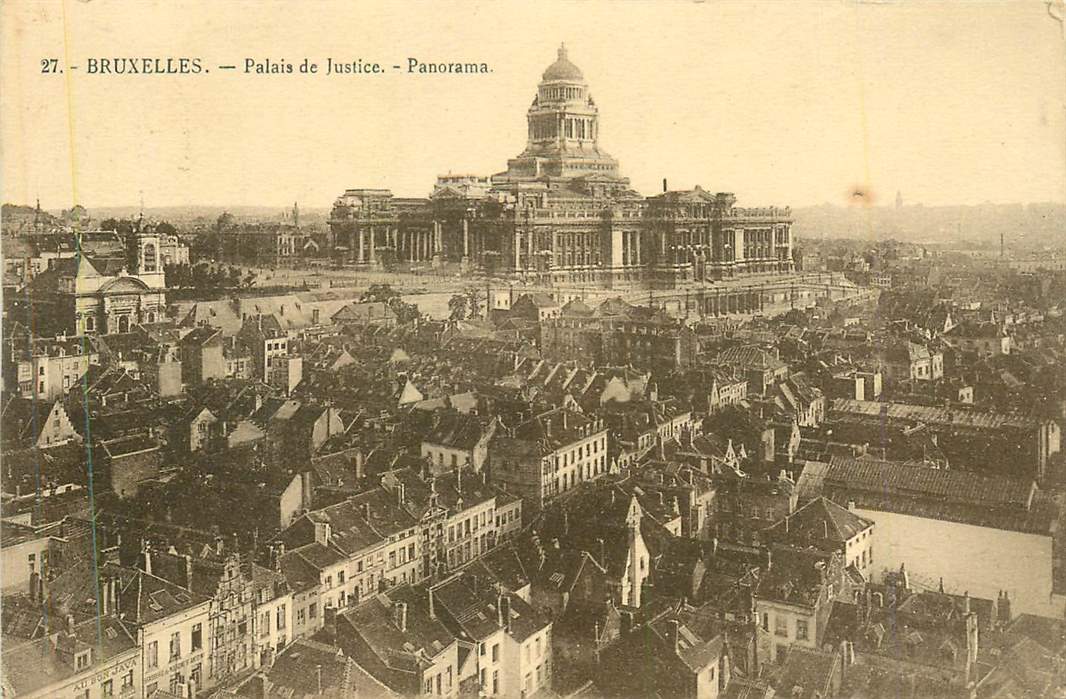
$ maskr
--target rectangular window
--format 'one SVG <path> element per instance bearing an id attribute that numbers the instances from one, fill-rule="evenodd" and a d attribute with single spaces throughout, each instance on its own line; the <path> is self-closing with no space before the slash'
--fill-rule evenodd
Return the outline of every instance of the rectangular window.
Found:
<path id="1" fill-rule="evenodd" d="M 191 647 L 192 651 L 196 651 L 202 649 L 202 625 L 198 623 L 193 626 L 191 640 Z"/>
<path id="2" fill-rule="evenodd" d="M 149 669 L 154 669 L 158 667 L 158 641 L 151 641 L 148 646 L 147 663 Z"/>
<path id="3" fill-rule="evenodd" d="M 492 653 L 492 662 L 496 664 L 499 660 L 499 655 L 500 647 L 499 643 L 493 644 Z"/>
<path id="4" fill-rule="evenodd" d="M 779 614 L 775 614 L 774 623 L 774 632 L 776 636 L 784 637 L 788 637 L 787 618 Z"/>
<path id="5" fill-rule="evenodd" d="M 181 658 L 180 641 L 180 632 L 175 632 L 171 634 L 170 645 L 170 660 L 172 661 Z"/>
<path id="6" fill-rule="evenodd" d="M 808 622 L 805 620 L 797 620 L 796 625 L 796 636 L 797 640 L 808 640 Z"/>
<path id="7" fill-rule="evenodd" d="M 308 608 L 309 612 L 308 611 L 309 618 L 316 618 L 317 614 L 317 607 L 316 603 L 311 603 Z"/>
<path id="8" fill-rule="evenodd" d="M 110 697 L 114 696 L 113 687 L 113 681 L 109 679 L 104 681 L 102 685 L 102 696 L 106 697 Z"/>
<path id="9" fill-rule="evenodd" d="M 276 627 L 279 631 L 285 629 L 286 625 L 286 607 L 284 604 L 279 606 L 277 610 Z"/>

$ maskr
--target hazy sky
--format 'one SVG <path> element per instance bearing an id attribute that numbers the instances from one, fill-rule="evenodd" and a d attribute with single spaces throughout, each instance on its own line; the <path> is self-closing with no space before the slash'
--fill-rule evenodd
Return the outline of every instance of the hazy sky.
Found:
<path id="1" fill-rule="evenodd" d="M 890 203 L 900 189 L 906 201 L 930 204 L 1066 200 L 1066 41 L 1043 2 L 959 3 L 917 2 L 552 2 L 448 3 L 150 2 L 7 0 L 2 5 L 3 201 L 29 204 L 38 194 L 44 207 L 136 205 L 142 194 L 147 207 L 188 204 L 326 207 L 346 187 L 387 187 L 400 196 L 425 196 L 440 172 L 493 174 L 524 148 L 526 109 L 561 40 L 582 69 L 601 112 L 601 143 L 641 192 L 655 193 L 666 176 L 671 186 L 736 191 L 742 205 L 843 203 L 855 187 L 869 187 L 878 203 Z M 405 65 L 407 56 L 436 61 L 485 61 L 495 71 L 488 75 L 258 76 L 217 70 L 218 64 L 242 64 L 246 57 L 326 62 L 326 57 Z M 85 74 L 87 57 L 201 57 L 211 73 L 199 76 L 95 76 Z M 41 74 L 42 58 L 82 66 L 61 75 Z"/>

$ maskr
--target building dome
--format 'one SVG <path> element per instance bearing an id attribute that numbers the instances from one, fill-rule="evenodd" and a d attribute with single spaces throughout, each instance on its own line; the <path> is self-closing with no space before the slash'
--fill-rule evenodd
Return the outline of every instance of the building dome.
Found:
<path id="1" fill-rule="evenodd" d="M 547 81 L 561 80 L 582 81 L 584 80 L 581 70 L 568 59 L 567 51 L 564 43 L 558 50 L 557 60 L 546 69 L 542 76 L 542 80 Z"/>

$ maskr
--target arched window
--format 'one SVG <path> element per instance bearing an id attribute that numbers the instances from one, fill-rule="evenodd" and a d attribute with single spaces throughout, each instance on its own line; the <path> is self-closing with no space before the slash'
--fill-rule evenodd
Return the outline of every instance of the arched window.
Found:
<path id="1" fill-rule="evenodd" d="M 155 272 L 157 268 L 157 263 L 156 246 L 152 243 L 146 243 L 143 248 L 143 254 L 144 258 L 143 269 L 144 272 Z"/>
<path id="2" fill-rule="evenodd" d="M 95 331 L 95 317 L 90 315 L 85 317 L 85 328 L 86 332 L 91 332 Z"/>

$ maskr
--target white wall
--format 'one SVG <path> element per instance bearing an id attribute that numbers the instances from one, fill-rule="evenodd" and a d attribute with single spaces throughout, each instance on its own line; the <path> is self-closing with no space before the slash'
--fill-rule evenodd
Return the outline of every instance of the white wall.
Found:
<path id="1" fill-rule="evenodd" d="M 973 596 L 996 600 L 999 590 L 1006 590 L 1012 600 L 1012 614 L 1027 613 L 1058 617 L 1062 610 L 1052 606 L 1052 537 L 917 517 L 909 515 L 856 508 L 856 513 L 875 522 L 876 537 L 873 546 L 874 563 L 871 571 L 875 581 L 880 581 L 885 570 L 897 570 L 904 563 L 912 584 L 935 589 L 942 576 L 946 591 L 960 593 L 967 591 Z"/>

